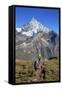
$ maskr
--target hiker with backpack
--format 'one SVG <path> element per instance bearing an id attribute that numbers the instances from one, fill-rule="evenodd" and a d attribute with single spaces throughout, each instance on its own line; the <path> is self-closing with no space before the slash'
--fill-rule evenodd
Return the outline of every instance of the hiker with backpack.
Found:
<path id="1" fill-rule="evenodd" d="M 39 80 L 44 80 L 45 78 L 45 68 L 44 63 L 41 63 L 41 59 L 42 58 L 38 57 L 38 60 L 34 62 L 34 68 L 37 75 L 38 73 Z"/>

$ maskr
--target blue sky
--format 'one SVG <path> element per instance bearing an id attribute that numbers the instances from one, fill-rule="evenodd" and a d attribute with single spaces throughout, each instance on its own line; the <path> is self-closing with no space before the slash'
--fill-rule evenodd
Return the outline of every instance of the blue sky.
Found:
<path id="1" fill-rule="evenodd" d="M 16 7 L 16 28 L 18 28 L 22 26 L 22 25 L 26 23 L 30 20 L 32 19 L 32 17 L 36 18 L 39 22 L 46 26 L 50 28 L 56 32 L 59 32 L 59 9 L 50 9 L 40 8 L 42 9 L 36 8 L 28 8 L 24 7 L 26 8 L 23 7 L 19 8 L 21 7 Z"/>

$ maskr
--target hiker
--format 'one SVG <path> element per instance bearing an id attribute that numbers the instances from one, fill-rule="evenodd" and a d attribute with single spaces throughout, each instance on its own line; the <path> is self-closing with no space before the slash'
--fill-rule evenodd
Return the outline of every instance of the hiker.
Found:
<path id="1" fill-rule="evenodd" d="M 39 80 L 44 80 L 45 78 L 45 66 L 43 62 L 42 65 L 39 57 L 37 62 L 36 60 L 34 63 L 34 68 L 36 72 L 37 75 L 38 73 Z"/>
<path id="2" fill-rule="evenodd" d="M 41 66 L 40 59 L 34 62 L 34 67 L 35 71 L 41 68 Z"/>
<path id="3" fill-rule="evenodd" d="M 45 67 L 43 62 L 43 65 L 41 67 L 40 77 L 43 81 L 45 78 Z"/>

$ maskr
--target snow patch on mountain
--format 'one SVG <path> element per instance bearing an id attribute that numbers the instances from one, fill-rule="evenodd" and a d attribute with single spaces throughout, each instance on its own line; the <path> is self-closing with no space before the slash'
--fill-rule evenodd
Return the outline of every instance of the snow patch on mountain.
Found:
<path id="1" fill-rule="evenodd" d="M 26 31 L 28 32 L 23 31 L 22 34 L 24 34 L 28 36 L 33 36 L 33 32 L 31 31 Z"/>
<path id="2" fill-rule="evenodd" d="M 21 28 L 16 28 L 16 30 L 17 32 L 21 32 Z"/>

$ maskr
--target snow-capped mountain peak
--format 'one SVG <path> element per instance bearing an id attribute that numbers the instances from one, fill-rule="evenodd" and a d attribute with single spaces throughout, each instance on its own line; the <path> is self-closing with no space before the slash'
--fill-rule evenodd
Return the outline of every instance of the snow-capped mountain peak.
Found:
<path id="1" fill-rule="evenodd" d="M 33 36 L 33 32 L 35 34 L 39 32 L 40 31 L 42 31 L 48 33 L 50 29 L 46 27 L 42 24 L 35 18 L 33 17 L 29 22 L 25 24 L 20 28 L 16 28 L 17 31 L 23 33 L 21 34 L 25 34 L 27 36 Z"/>
<path id="2" fill-rule="evenodd" d="M 33 17 L 29 23 L 33 25 L 34 26 L 35 24 L 35 26 L 39 24 L 39 22 L 37 21 L 38 20 Z"/>

